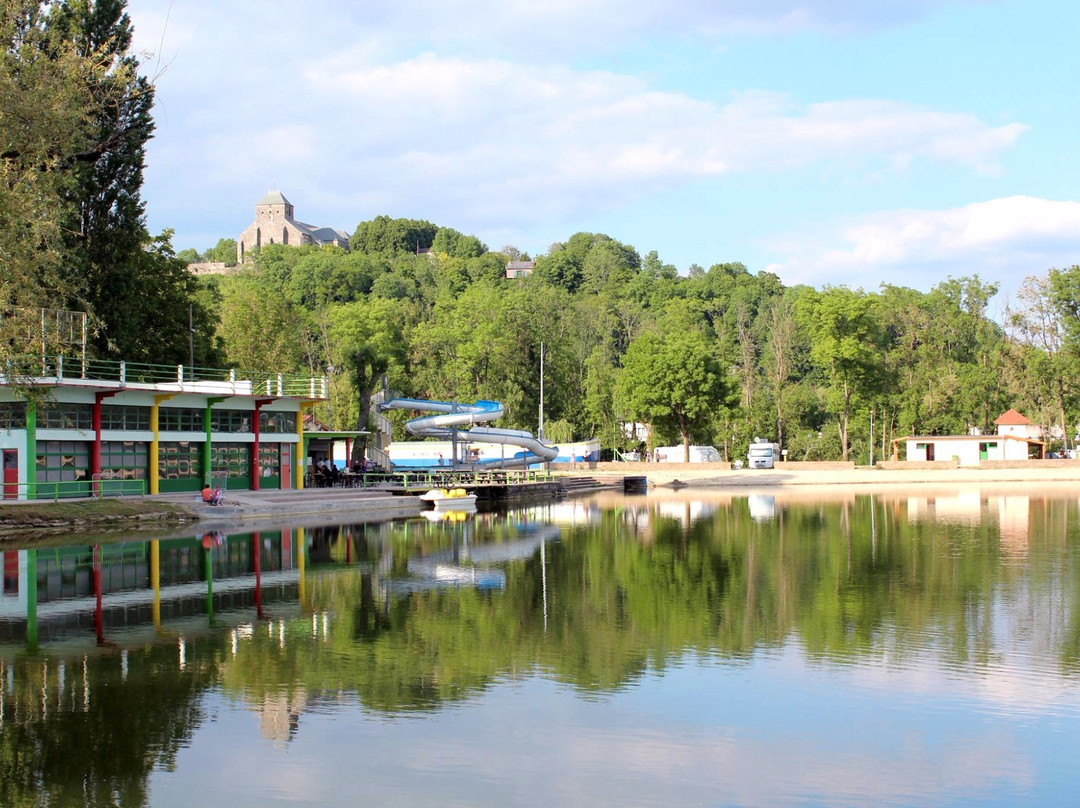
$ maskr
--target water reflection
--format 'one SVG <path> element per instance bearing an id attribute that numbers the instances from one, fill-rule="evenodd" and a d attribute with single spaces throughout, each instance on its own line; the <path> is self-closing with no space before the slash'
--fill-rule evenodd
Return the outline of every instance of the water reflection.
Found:
<path id="1" fill-rule="evenodd" d="M 255 713 L 257 736 L 281 750 L 305 737 L 325 753 L 343 731 L 316 719 L 323 714 L 351 716 L 350 733 L 367 721 L 423 716 L 430 733 L 457 721 L 446 705 L 466 705 L 476 717 L 523 711 L 530 734 L 562 736 L 580 755 L 558 763 L 579 776 L 585 759 L 607 778 L 638 778 L 626 801 L 711 801 L 700 779 L 742 795 L 740 803 L 924 801 L 961 793 L 965 754 L 1008 784 L 1007 793 L 1041 786 L 1061 798 L 1066 781 L 1048 748 L 1080 714 L 1076 675 L 1080 639 L 1075 498 L 1005 489 L 961 489 L 919 495 L 794 493 L 595 497 L 497 515 L 177 538 L 101 545 L 4 549 L 0 621 L 0 804 L 151 805 L 151 772 L 205 773 L 184 767 L 184 748 L 214 746 L 215 724 Z M 518 771 L 532 740 L 474 727 L 464 740 Z M 953 737 L 955 773 L 928 772 L 933 753 L 904 764 L 922 772 L 921 786 L 902 783 L 905 743 L 942 743 Z M 765 770 L 771 742 L 783 745 L 789 773 L 781 791 L 775 778 L 745 783 L 733 761 Z M 671 772 L 642 769 L 666 749 L 697 779 L 681 785 Z M 869 770 L 895 774 L 891 790 L 840 765 L 845 756 L 858 755 Z M 509 776 L 492 769 L 492 802 L 521 802 Z M 356 766 L 332 774 L 318 756 L 302 760 L 345 790 Z M 405 781 L 388 801 L 424 802 Z M 396 736 L 417 756 L 418 740 L 411 730 Z M 808 749 L 833 749 L 830 767 Z M 899 735 L 879 738 L 881 721 Z M 876 715 L 872 731 L 856 717 Z M 979 732 L 988 720 L 1001 736 Z"/>

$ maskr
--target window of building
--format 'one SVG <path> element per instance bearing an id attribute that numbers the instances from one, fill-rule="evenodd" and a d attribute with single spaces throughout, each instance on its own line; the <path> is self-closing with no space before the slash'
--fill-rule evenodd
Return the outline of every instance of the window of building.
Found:
<path id="1" fill-rule="evenodd" d="M 280 453 L 278 444 L 260 444 L 259 453 L 259 464 L 260 474 L 264 476 L 272 476 L 276 477 L 280 476 Z"/>
<path id="2" fill-rule="evenodd" d="M 170 432 L 204 432 L 203 417 L 204 410 L 192 408 L 160 408 L 159 413 L 159 430 Z"/>
<path id="3" fill-rule="evenodd" d="M 150 409 L 146 407 L 119 405 L 102 405 L 101 414 L 101 429 L 106 430 L 137 430 L 148 431 L 150 427 Z"/>
<path id="4" fill-rule="evenodd" d="M 49 498 L 55 495 L 62 497 L 85 496 L 89 493 L 90 470 L 90 443 L 83 441 L 39 441 L 37 445 L 36 466 L 36 480 L 39 485 L 38 497 Z"/>
<path id="5" fill-rule="evenodd" d="M 148 451 L 146 442 L 126 441 L 103 441 L 101 447 L 101 466 L 103 479 L 146 479 Z"/>
<path id="6" fill-rule="evenodd" d="M 274 412 L 260 411 L 260 432 L 268 434 L 290 434 L 296 432 L 296 414 L 289 412 Z"/>
<path id="7" fill-rule="evenodd" d="M 12 430 L 13 429 L 26 429 L 26 407 L 25 403 L 19 402 L 6 402 L 0 404 L 0 429 Z"/>
<path id="8" fill-rule="evenodd" d="M 160 442 L 159 447 L 159 475 L 161 479 L 188 479 L 201 477 L 201 456 L 203 444 L 198 442 L 179 441 L 181 442 Z"/>
<path id="9" fill-rule="evenodd" d="M 252 433 L 252 410 L 211 410 L 211 431 L 216 432 L 241 433 Z"/>
<path id="10" fill-rule="evenodd" d="M 213 445 L 211 449 L 211 474 L 217 476 L 226 476 L 230 478 L 246 478 L 250 476 L 251 468 L 251 444 L 222 443 Z"/>
<path id="11" fill-rule="evenodd" d="M 92 405 L 88 404 L 66 403 L 61 402 L 42 405 L 38 411 L 37 424 L 38 428 L 53 429 L 71 429 L 88 430 L 92 429 Z"/>

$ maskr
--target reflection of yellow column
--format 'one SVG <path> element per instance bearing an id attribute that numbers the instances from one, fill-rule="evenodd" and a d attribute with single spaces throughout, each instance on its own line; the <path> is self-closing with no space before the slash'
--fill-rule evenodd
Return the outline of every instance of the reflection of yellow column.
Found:
<path id="1" fill-rule="evenodd" d="M 160 591 L 160 544 L 159 540 L 154 540 L 150 542 L 150 573 L 152 589 L 154 594 L 152 609 L 152 617 L 155 628 L 160 634 L 161 630 Z"/>
<path id="2" fill-rule="evenodd" d="M 152 440 L 150 445 L 148 462 L 149 466 L 149 494 L 160 494 L 159 455 L 159 406 L 161 402 L 172 398 L 175 394 L 154 395 L 154 403 L 151 409 L 150 418 L 150 425 L 152 433 Z"/>
<path id="3" fill-rule="evenodd" d="M 306 606 L 306 532 L 304 528 L 297 528 L 297 543 L 294 548 L 299 574 L 299 587 L 298 591 L 301 610 L 302 612 Z"/>

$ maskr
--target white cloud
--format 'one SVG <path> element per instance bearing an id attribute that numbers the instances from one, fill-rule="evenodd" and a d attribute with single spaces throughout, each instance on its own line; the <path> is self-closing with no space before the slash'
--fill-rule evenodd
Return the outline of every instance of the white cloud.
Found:
<path id="1" fill-rule="evenodd" d="M 942 112 L 885 100 L 854 100 L 802 105 L 785 95 L 755 91 L 739 93 L 723 106 L 675 92 L 655 91 L 639 78 L 603 71 L 577 71 L 565 66 L 527 66 L 502 60 L 439 56 L 430 52 L 390 64 L 377 60 L 369 47 L 356 47 L 313 62 L 287 82 L 288 93 L 280 103 L 235 102 L 240 113 L 229 126 L 200 127 L 198 137 L 170 136 L 173 166 L 151 166 L 181 184 L 197 175 L 223 187 L 265 188 L 273 175 L 282 189 L 326 192 L 348 199 L 361 192 L 377 209 L 351 209 L 357 220 L 389 209 L 454 220 L 459 228 L 478 230 L 567 220 L 583 212 L 616 208 L 641 195 L 736 171 L 785 170 L 828 162 L 855 170 L 903 165 L 920 158 L 992 172 L 999 156 L 1026 128 L 1016 123 L 993 127 L 969 114 Z M 227 116 L 227 108 L 201 109 L 199 121 Z"/>
<path id="2" fill-rule="evenodd" d="M 862 216 L 823 239 L 791 236 L 771 245 L 790 257 L 768 267 L 786 282 L 818 285 L 827 281 L 874 289 L 882 282 L 925 289 L 949 275 L 962 276 L 978 273 L 983 279 L 1002 282 L 1004 292 L 1015 288 L 1025 276 L 1041 274 L 1051 267 L 1069 266 L 1080 261 L 1080 202 L 1039 199 L 1027 196 L 1012 196 L 945 210 L 896 210 Z"/>
<path id="3" fill-rule="evenodd" d="M 421 0 L 398 0 L 392 3 L 353 4 L 336 0 L 309 0 L 303 5 L 304 24 L 295 25 L 296 4 L 234 0 L 224 7 L 218 0 L 136 0 L 129 11 L 136 23 L 139 47 L 158 51 L 164 18 L 169 17 L 167 46 L 190 42 L 189 34 L 197 30 L 200 42 L 216 39 L 234 50 L 285 56 L 290 52 L 317 52 L 320 46 L 336 47 L 352 38 L 375 38 L 400 52 L 430 48 L 456 48 L 464 45 L 500 55 L 518 54 L 519 59 L 575 52 L 615 52 L 632 46 L 638 38 L 662 35 L 709 40 L 733 35 L 790 34 L 807 31 L 841 34 L 885 28 L 914 22 L 949 4 L 948 0 L 876 0 L 870 3 L 847 0 L 670 0 L 664 4 L 651 0 Z"/>

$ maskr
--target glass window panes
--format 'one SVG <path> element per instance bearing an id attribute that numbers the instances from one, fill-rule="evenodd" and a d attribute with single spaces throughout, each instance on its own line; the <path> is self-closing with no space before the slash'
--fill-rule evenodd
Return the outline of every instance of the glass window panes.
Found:
<path id="1" fill-rule="evenodd" d="M 160 407 L 159 412 L 159 430 L 165 432 L 204 432 L 203 417 L 204 410 L 195 408 L 172 408 Z"/>
<path id="2" fill-rule="evenodd" d="M 39 441 L 37 445 L 36 466 L 36 479 L 38 483 L 57 484 L 56 493 L 60 496 L 85 496 L 85 489 L 73 484 L 90 481 L 90 443 L 81 441 Z M 52 485 L 38 490 L 38 496 L 52 496 Z"/>
<path id="3" fill-rule="evenodd" d="M 250 471 L 251 444 L 225 443 L 212 445 L 211 454 L 211 462 L 212 474 L 216 476 L 227 476 L 231 478 L 242 478 L 249 477 Z"/>
<path id="4" fill-rule="evenodd" d="M 212 432 L 241 433 L 252 433 L 252 418 L 253 412 L 249 410 L 211 410 L 211 428 Z"/>
<path id="5" fill-rule="evenodd" d="M 103 442 L 101 446 L 101 463 L 102 475 L 104 479 L 145 479 L 146 475 L 148 451 L 146 442 L 126 441 L 114 441 L 112 442 Z"/>
<path id="6" fill-rule="evenodd" d="M 64 402 L 48 403 L 39 407 L 37 419 L 37 428 L 60 429 L 77 429 L 86 431 L 92 429 L 92 405 Z"/>
<path id="7" fill-rule="evenodd" d="M 160 442 L 159 447 L 159 474 L 162 479 L 185 479 L 201 477 L 201 457 L 204 444 L 197 442 L 179 441 L 181 442 Z"/>
<path id="8" fill-rule="evenodd" d="M 259 453 L 259 473 L 263 476 L 280 476 L 280 457 L 279 444 L 260 444 Z"/>
<path id="9" fill-rule="evenodd" d="M 24 402 L 5 402 L 0 404 L 0 429 L 26 429 L 26 407 Z"/>
<path id="10" fill-rule="evenodd" d="M 296 432 L 296 414 L 291 412 L 274 412 L 260 411 L 260 432 L 268 434 L 290 434 Z"/>
<path id="11" fill-rule="evenodd" d="M 121 405 L 101 405 L 101 430 L 137 430 L 148 431 L 150 427 L 150 408 L 144 407 Z"/>

